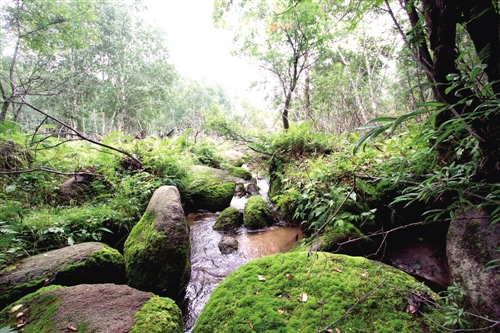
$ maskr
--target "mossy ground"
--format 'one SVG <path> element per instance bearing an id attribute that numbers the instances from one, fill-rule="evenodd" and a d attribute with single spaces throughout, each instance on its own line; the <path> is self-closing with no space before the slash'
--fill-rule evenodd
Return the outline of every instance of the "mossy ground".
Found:
<path id="1" fill-rule="evenodd" d="M 408 291 L 429 290 L 410 276 L 384 264 L 371 262 L 364 258 L 318 252 L 298 252 L 296 253 L 280 254 L 255 260 L 243 266 L 228 276 L 214 291 L 196 322 L 193 333 L 237 332 L 317 332 L 342 317 L 331 329 L 334 333 L 337 328 L 342 332 L 441 332 L 440 328 L 434 325 L 425 317 L 412 317 L 404 311 L 408 296 Z M 426 316 L 438 322 L 442 322 L 441 314 L 427 307 Z M 305 302 L 303 295 L 308 295 Z"/>
<path id="2" fill-rule="evenodd" d="M 139 222 L 135 225 L 125 243 L 124 254 L 126 266 L 126 276 L 127 284 L 134 288 L 150 291 L 156 294 L 163 296 L 175 297 L 183 286 L 189 281 L 190 273 L 189 257 L 190 251 L 188 244 L 184 245 L 179 244 L 172 247 L 168 246 L 166 235 L 157 231 L 153 227 L 154 219 L 154 215 L 146 212 Z"/>
<path id="3" fill-rule="evenodd" d="M 182 313 L 173 300 L 166 298 L 153 296 L 134 316 L 135 324 L 130 333 L 162 333 L 166 332 L 173 333 L 182 333 L 183 324 L 182 317 Z"/>
<path id="4" fill-rule="evenodd" d="M 270 210 L 268 205 L 266 201 L 261 198 L 257 196 L 251 196 L 245 204 L 243 222 L 245 226 L 250 229 L 261 229 L 267 226 L 272 225 L 274 221 Z"/>

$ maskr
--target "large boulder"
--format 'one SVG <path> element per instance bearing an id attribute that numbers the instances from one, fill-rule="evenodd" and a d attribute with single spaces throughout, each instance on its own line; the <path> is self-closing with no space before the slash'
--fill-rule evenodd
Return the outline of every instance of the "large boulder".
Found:
<path id="1" fill-rule="evenodd" d="M 44 286 L 53 284 L 68 285 L 74 285 L 82 283 L 125 283 L 124 259 L 118 251 L 98 242 L 89 242 L 66 247 L 26 258 L 16 264 L 7 267 L 0 271 L 0 308 Z"/>
<path id="2" fill-rule="evenodd" d="M 238 228 L 242 226 L 243 222 L 243 215 L 241 211 L 236 208 L 232 207 L 228 207 L 221 212 L 212 228 L 218 231 L 233 231 Z"/>
<path id="3" fill-rule="evenodd" d="M 113 332 L 129 332 L 133 333 L 154 332 L 160 333 L 162 332 L 181 333 L 183 325 L 181 312 L 173 300 L 156 296 L 150 293 L 136 290 L 125 285 L 105 284 L 88 285 L 83 284 L 72 287 L 50 286 L 33 293 L 3 309 L 0 313 L 0 327 L 7 325 L 15 327 L 26 333 L 81 332 L 106 333 Z"/>
<path id="4" fill-rule="evenodd" d="M 368 260 L 362 257 L 352 257 L 321 252 L 308 253 L 302 251 L 259 258 L 244 265 L 229 275 L 216 287 L 199 316 L 192 331 L 193 333 L 234 332 L 392 332 L 396 333 L 433 332 L 445 332 L 438 324 L 444 322 L 444 314 L 429 306 L 424 306 L 424 300 L 432 302 L 432 292 L 409 275 L 385 264 Z M 426 316 L 420 316 L 419 311 L 423 312 Z"/>
<path id="5" fill-rule="evenodd" d="M 467 305 L 481 315 L 500 320 L 500 269 L 487 269 L 487 264 L 493 260 L 500 261 L 500 222 L 490 227 L 490 220 L 488 214 L 482 210 L 471 209 L 457 214 L 456 220 L 449 225 L 446 249 L 452 282 L 464 290 L 466 294 Z"/>
<path id="6" fill-rule="evenodd" d="M 146 291 L 150 291 L 161 296 L 176 298 L 182 289 L 188 282 L 190 278 L 190 253 L 189 230 L 181 204 L 179 191 L 173 186 L 162 186 L 155 191 L 141 220 L 134 226 L 124 245 L 124 253 L 127 283 L 132 287 Z"/>
<path id="7" fill-rule="evenodd" d="M 258 229 L 262 229 L 273 224 L 274 223 L 274 219 L 269 207 L 266 201 L 260 197 L 256 196 L 251 196 L 247 201 L 245 205 L 244 211 L 243 222 L 246 228 L 254 230 Z"/>
<path id="8" fill-rule="evenodd" d="M 184 194 L 183 200 L 187 211 L 192 211 L 200 209 L 207 210 L 212 212 L 221 211 L 229 206 L 234 194 L 236 183 L 239 179 L 229 174 L 228 171 L 197 165 L 192 167 L 191 171 L 197 185 Z"/>

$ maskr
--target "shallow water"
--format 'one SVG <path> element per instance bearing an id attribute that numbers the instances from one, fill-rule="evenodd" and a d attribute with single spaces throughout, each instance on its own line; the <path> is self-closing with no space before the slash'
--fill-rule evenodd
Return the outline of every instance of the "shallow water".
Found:
<path id="1" fill-rule="evenodd" d="M 218 214 L 208 213 L 193 213 L 188 216 L 188 222 L 191 228 L 190 232 L 191 242 L 191 278 L 187 286 L 183 304 L 184 312 L 185 332 L 190 332 L 198 315 L 209 298 L 212 291 L 227 275 L 248 261 L 264 256 L 289 251 L 296 241 L 303 238 L 301 228 L 281 226 L 275 226 L 256 232 L 250 231 L 243 227 L 238 230 L 232 236 L 236 238 L 239 244 L 238 251 L 231 254 L 223 255 L 218 248 L 218 244 L 224 234 L 213 230 L 212 227 L 216 220 Z M 230 205 L 236 208 L 243 209 L 247 198 L 235 196 Z M 261 196 L 267 195 L 267 189 L 266 184 L 258 183 L 261 190 Z"/>

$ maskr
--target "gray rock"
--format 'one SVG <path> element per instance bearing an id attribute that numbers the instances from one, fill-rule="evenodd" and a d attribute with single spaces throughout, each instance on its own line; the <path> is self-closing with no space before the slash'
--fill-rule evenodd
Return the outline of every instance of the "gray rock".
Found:
<path id="1" fill-rule="evenodd" d="M 44 288 L 35 293 L 28 295 L 0 312 L 0 328 L 6 325 L 23 327 L 20 331 L 45 333 L 56 332 L 69 332 L 73 331 L 101 333 L 116 332 L 163 332 L 182 333 L 182 313 L 173 300 L 156 296 L 148 292 L 139 291 L 126 285 L 104 284 L 97 284 L 93 285 L 83 284 L 72 287 L 51 286 Z"/>
<path id="2" fill-rule="evenodd" d="M 66 247 L 23 259 L 17 264 L 4 268 L 0 273 L 0 308 L 44 286 L 55 284 L 64 285 L 73 285 L 83 283 L 125 283 L 124 261 L 122 255 L 116 250 L 111 248 L 104 244 L 95 242 L 89 242 Z"/>
<path id="3" fill-rule="evenodd" d="M 452 281 L 465 291 L 468 304 L 480 314 L 498 320 L 500 319 L 500 268 L 485 270 L 486 264 L 492 260 L 500 258 L 500 253 L 496 250 L 500 248 L 500 222 L 491 227 L 489 217 L 483 210 L 471 210 L 456 214 L 457 220 L 450 224 L 447 237 L 447 255 Z"/>
<path id="4" fill-rule="evenodd" d="M 175 298 L 190 278 L 190 251 L 189 230 L 181 204 L 179 191 L 173 186 L 162 186 L 155 191 L 142 218 L 133 228 L 124 245 L 124 253 L 127 283 L 131 286 L 140 290 L 149 291 L 159 295 Z"/>
<path id="5" fill-rule="evenodd" d="M 229 254 L 234 252 L 238 250 L 238 244 L 237 240 L 233 237 L 229 236 L 223 236 L 221 240 L 218 245 L 219 249 L 220 250 L 222 254 Z"/>

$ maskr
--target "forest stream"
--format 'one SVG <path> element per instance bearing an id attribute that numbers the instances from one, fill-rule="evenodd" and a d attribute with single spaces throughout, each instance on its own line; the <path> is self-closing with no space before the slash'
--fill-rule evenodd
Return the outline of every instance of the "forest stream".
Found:
<path id="1" fill-rule="evenodd" d="M 190 332 L 198 315 L 209 298 L 212 291 L 227 275 L 248 261 L 268 255 L 286 252 L 290 250 L 297 240 L 303 237 L 301 229 L 297 227 L 275 226 L 259 231 L 250 231 L 243 227 L 233 235 L 239 243 L 238 251 L 230 254 L 221 254 L 218 244 L 224 234 L 213 230 L 212 227 L 219 214 L 199 212 L 190 214 L 187 218 L 190 226 L 191 248 L 191 278 L 187 286 L 183 303 L 184 313 L 185 332 Z M 247 198 L 235 195 L 230 206 L 243 210 Z M 266 200 L 268 184 L 263 180 L 259 180 L 260 195 Z"/>

